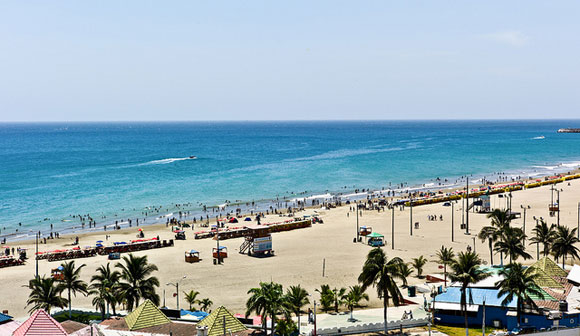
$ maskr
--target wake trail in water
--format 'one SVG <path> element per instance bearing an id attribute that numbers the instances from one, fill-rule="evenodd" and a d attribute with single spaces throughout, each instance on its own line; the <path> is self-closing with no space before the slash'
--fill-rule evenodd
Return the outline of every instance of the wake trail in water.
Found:
<path id="1" fill-rule="evenodd" d="M 165 159 L 155 160 L 140 164 L 141 165 L 151 165 L 168 164 L 179 161 L 190 160 L 198 159 L 195 157 L 184 157 L 182 158 L 167 158 Z"/>

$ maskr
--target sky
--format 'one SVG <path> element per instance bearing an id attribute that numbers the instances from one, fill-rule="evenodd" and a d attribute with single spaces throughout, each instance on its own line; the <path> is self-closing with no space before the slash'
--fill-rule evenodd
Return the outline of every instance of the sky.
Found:
<path id="1" fill-rule="evenodd" d="M 0 121 L 261 120 L 422 119 L 522 119 L 579 118 L 580 109 L 580 1 L 270 1 L 224 1 L 0 1 Z"/>

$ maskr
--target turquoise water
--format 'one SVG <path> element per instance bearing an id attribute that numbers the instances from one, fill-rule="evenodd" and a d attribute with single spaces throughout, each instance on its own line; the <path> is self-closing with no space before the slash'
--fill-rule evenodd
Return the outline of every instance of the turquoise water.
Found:
<path id="1" fill-rule="evenodd" d="M 407 182 L 409 186 L 434 183 L 436 177 L 449 178 L 450 185 L 461 175 L 490 176 L 496 171 L 525 176 L 570 170 L 580 164 L 580 134 L 557 134 L 556 129 L 564 127 L 580 127 L 580 121 L 394 121 L 320 122 L 257 122 L 117 123 L 80 123 L 0 124 L 0 167 L 2 174 L 0 182 L 0 226 L 2 234 L 13 233 L 21 224 L 19 235 L 35 230 L 47 230 L 52 223 L 55 229 L 71 228 L 75 221 L 69 214 L 90 214 L 100 224 L 116 219 L 142 217 L 147 206 L 164 206 L 156 215 L 176 212 L 175 204 L 184 204 L 178 210 L 201 214 L 202 204 L 210 206 L 227 202 L 291 198 L 327 193 L 348 193 L 357 188 L 395 188 L 395 184 Z"/>

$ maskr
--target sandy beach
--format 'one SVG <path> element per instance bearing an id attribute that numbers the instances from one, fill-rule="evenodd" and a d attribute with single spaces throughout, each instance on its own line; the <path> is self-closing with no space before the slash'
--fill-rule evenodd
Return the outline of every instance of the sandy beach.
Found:
<path id="1" fill-rule="evenodd" d="M 229 256 L 223 265 L 213 265 L 210 251 L 217 243 L 212 239 L 193 240 L 192 229 L 186 229 L 187 241 L 175 241 L 174 247 L 135 252 L 139 255 L 148 255 L 149 261 L 160 267 L 156 275 L 160 281 L 159 294 L 163 304 L 163 290 L 166 290 L 166 306 L 175 309 L 174 287 L 164 285 L 187 276 L 180 283 L 180 291 L 198 290 L 202 298 L 209 297 L 216 307 L 222 304 L 237 313 L 244 313 L 248 289 L 257 286 L 260 281 L 276 281 L 286 286 L 299 284 L 304 287 L 318 300 L 315 288 L 327 283 L 334 287 L 347 287 L 355 284 L 366 254 L 372 248 L 362 243 L 352 243 L 356 233 L 356 216 L 354 212 L 349 213 L 349 205 L 327 210 L 318 210 L 324 223 L 307 228 L 273 234 L 273 247 L 276 256 L 265 258 L 255 258 L 237 253 L 243 238 L 225 240 L 220 243 L 228 248 Z M 443 245 L 462 251 L 475 242 L 475 249 L 488 263 L 490 258 L 487 242 L 482 242 L 475 237 L 481 227 L 490 223 L 485 214 L 470 213 L 470 235 L 464 234 L 459 227 L 462 215 L 459 202 L 454 210 L 455 242 L 451 242 L 451 208 L 438 204 L 413 207 L 413 222 L 420 222 L 420 229 L 413 229 L 413 237 L 409 233 L 409 209 L 395 211 L 395 249 L 391 245 L 391 212 L 364 211 L 359 220 L 361 225 L 371 225 L 374 231 L 384 234 L 387 244 L 384 248 L 389 257 L 398 256 L 409 262 L 412 258 L 422 255 L 432 261 L 436 250 Z M 26 302 L 29 292 L 24 286 L 34 276 L 35 262 L 32 257 L 24 265 L 0 269 L 0 311 L 8 310 L 9 314 L 18 318 L 27 316 Z M 544 217 L 550 223 L 556 223 L 556 217 L 549 217 L 550 185 L 513 193 L 512 209 L 519 212 L 521 205 L 530 206 L 526 215 L 526 233 L 530 236 L 535 223 L 532 217 Z M 560 224 L 575 228 L 577 224 L 578 202 L 580 198 L 580 179 L 556 185 L 561 191 L 561 203 Z M 134 227 L 118 231 L 96 232 L 79 235 L 81 246 L 92 245 L 98 240 L 105 240 L 105 234 L 111 235 L 106 243 L 134 239 L 138 230 Z M 88 282 L 97 267 L 108 262 L 106 255 L 75 260 L 77 264 L 86 264 L 81 277 Z M 162 239 L 171 239 L 174 235 L 164 223 L 144 227 L 146 238 L 158 236 Z M 39 250 L 44 251 L 62 248 L 71 244 L 75 236 L 64 236 L 40 245 Z M 184 251 L 194 249 L 201 252 L 202 262 L 191 264 L 184 262 Z M 49 276 L 51 268 L 55 268 L 61 263 L 39 260 L 39 274 Z M 73 307 L 91 309 L 91 297 L 77 296 L 72 303 Z M 29 256 L 34 256 L 34 242 L 14 243 L 9 246 L 29 248 Z M 425 268 L 424 274 L 441 273 L 436 262 L 429 262 Z M 381 304 L 373 290 L 369 289 L 370 307 L 377 307 Z M 494 194 L 491 201 L 492 206 L 501 207 L 505 200 Z M 262 223 L 281 221 L 278 216 L 269 215 Z M 443 215 L 443 221 L 428 221 L 428 215 Z M 425 281 L 412 276 L 408 279 L 411 284 Z M 527 251 L 535 257 L 536 246 L 529 246 Z M 520 227 L 523 223 L 523 218 L 514 220 L 513 225 Z M 311 214 L 314 210 L 308 209 L 299 214 Z M 181 307 L 185 307 L 186 303 L 181 294 Z M 494 256 L 494 262 L 499 263 L 499 256 Z M 323 261 L 325 265 L 325 274 L 323 278 Z"/>

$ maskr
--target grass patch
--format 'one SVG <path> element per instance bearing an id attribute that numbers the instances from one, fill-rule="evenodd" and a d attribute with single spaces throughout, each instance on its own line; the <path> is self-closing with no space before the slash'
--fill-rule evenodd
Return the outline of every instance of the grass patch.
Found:
<path id="1" fill-rule="evenodd" d="M 432 326 L 434 330 L 435 329 L 450 336 L 465 336 L 465 328 L 463 327 L 447 326 L 441 325 Z M 469 328 L 469 336 L 482 336 L 482 328 Z M 486 327 L 486 335 L 488 335 L 497 329 L 490 327 Z"/>
<path id="2" fill-rule="evenodd" d="M 72 314 L 72 318 L 70 318 L 70 320 L 82 323 L 87 324 L 92 320 L 100 320 L 101 318 L 101 314 L 99 313 L 95 313 L 83 312 L 73 311 Z M 59 322 L 63 322 L 64 321 L 69 320 L 69 316 L 68 311 L 63 311 L 53 315 L 53 318 Z"/>

